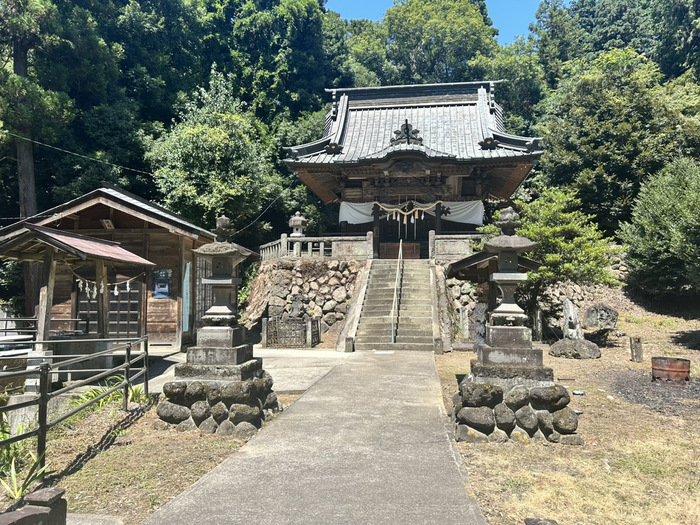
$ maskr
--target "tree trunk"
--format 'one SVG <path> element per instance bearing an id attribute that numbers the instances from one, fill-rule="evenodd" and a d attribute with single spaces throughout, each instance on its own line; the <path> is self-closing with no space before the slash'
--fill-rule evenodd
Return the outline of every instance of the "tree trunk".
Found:
<path id="1" fill-rule="evenodd" d="M 36 215 L 37 209 L 33 148 L 31 141 L 16 138 L 17 166 L 17 173 L 18 179 L 20 218 L 24 218 Z M 23 270 L 25 285 L 25 315 L 34 316 L 39 297 L 39 287 L 40 265 L 25 262 Z M 29 46 L 27 41 L 23 40 L 21 36 L 16 36 L 13 43 L 13 70 L 16 75 L 26 77 L 28 69 L 28 52 Z M 19 132 L 27 138 L 31 138 L 31 131 L 29 125 L 23 126 L 15 126 Z"/>

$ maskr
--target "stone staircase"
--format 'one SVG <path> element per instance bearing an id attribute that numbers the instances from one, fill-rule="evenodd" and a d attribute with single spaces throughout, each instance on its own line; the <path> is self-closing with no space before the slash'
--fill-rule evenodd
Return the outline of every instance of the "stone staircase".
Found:
<path id="1" fill-rule="evenodd" d="M 430 351 L 434 350 L 432 319 L 432 308 L 429 261 L 425 260 L 374 260 L 370 271 L 365 299 L 361 312 L 355 339 L 355 350 L 360 351 L 376 350 L 381 351 Z M 392 343 L 392 330 L 391 313 L 397 264 L 401 265 L 398 294 L 399 303 L 396 342 Z"/>

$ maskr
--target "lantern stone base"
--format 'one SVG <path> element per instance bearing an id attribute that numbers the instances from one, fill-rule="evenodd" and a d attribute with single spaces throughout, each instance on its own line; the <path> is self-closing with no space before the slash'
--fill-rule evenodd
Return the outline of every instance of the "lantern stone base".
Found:
<path id="1" fill-rule="evenodd" d="M 239 381 L 218 380 L 180 379 L 165 384 L 162 390 L 167 399 L 158 404 L 157 413 L 161 420 L 181 431 L 199 430 L 206 433 L 214 433 L 228 435 L 245 440 L 253 436 L 267 418 L 271 418 L 279 406 L 276 394 L 272 390 L 273 381 L 269 374 L 260 369 L 261 375 L 250 379 Z"/>
<path id="2" fill-rule="evenodd" d="M 252 345 L 245 344 L 245 330 L 239 326 L 206 326 L 199 329 L 197 335 L 198 346 L 188 348 L 186 363 L 175 366 L 175 381 L 164 384 L 163 391 L 166 399 L 158 404 L 157 413 L 161 420 L 181 431 L 195 430 L 230 435 L 240 439 L 249 439 L 262 424 L 266 417 L 270 417 L 279 407 L 276 394 L 272 390 L 273 381 L 270 375 L 263 370 L 262 358 L 254 358 Z"/>
<path id="3" fill-rule="evenodd" d="M 453 412 L 455 428 L 455 440 L 474 443 L 483 442 L 508 442 L 525 443 L 543 441 L 572 445 L 583 445 L 583 438 L 576 433 L 578 426 L 578 414 L 568 406 L 570 399 L 568 392 L 563 386 L 552 383 L 545 387 L 533 387 L 518 383 L 506 388 L 490 383 L 478 382 L 471 378 L 465 378 L 460 385 L 460 393 L 453 397 Z"/>

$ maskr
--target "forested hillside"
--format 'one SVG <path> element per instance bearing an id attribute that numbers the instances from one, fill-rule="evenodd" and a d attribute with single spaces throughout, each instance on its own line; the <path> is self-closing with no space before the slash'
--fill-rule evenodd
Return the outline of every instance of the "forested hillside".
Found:
<path id="1" fill-rule="evenodd" d="M 621 224 L 632 219 L 640 187 L 678 157 L 700 158 L 700 4 L 695 0 L 543 0 L 529 36 L 502 48 L 483 0 L 398 0 L 381 21 L 344 20 L 315 0 L 0 0 L 0 202 L 3 226 L 84 193 L 106 180 L 166 206 L 207 227 L 224 211 L 242 231 L 234 240 L 253 247 L 276 236 L 294 211 L 301 208 L 311 220 L 311 232 L 328 223 L 321 205 L 287 170 L 281 160 L 281 146 L 319 138 L 328 101 L 323 88 L 504 79 L 497 90 L 510 132 L 543 136 L 546 153 L 520 198 L 536 198 L 543 187 L 556 186 L 573 191 L 582 208 L 607 236 L 619 236 Z M 695 221 L 683 231 L 697 245 L 700 227 Z"/>

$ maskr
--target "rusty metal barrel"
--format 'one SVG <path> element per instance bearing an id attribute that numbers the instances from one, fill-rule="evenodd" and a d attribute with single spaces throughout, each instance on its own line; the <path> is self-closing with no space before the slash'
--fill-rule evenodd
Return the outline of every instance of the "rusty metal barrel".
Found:
<path id="1" fill-rule="evenodd" d="M 652 365 L 652 381 L 660 380 L 667 381 L 671 381 L 675 383 L 684 383 L 689 381 L 690 377 L 690 360 L 681 358 L 661 357 L 654 357 L 651 359 Z"/>

